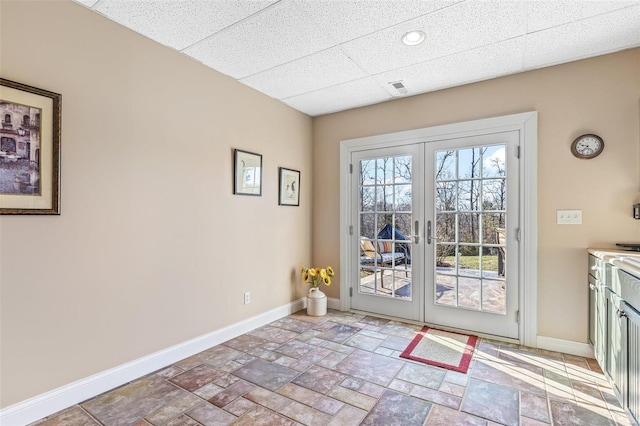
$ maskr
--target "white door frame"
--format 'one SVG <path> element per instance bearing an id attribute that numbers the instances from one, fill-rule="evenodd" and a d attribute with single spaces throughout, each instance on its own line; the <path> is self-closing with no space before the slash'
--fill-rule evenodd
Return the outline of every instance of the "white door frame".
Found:
<path id="1" fill-rule="evenodd" d="M 349 255 L 352 238 L 358 238 L 358 235 L 349 235 L 352 213 L 349 201 L 350 191 L 350 160 L 352 152 L 367 149 L 373 149 L 415 143 L 435 141 L 444 139 L 466 137 L 484 133 L 502 131 L 519 131 L 520 171 L 520 180 L 519 221 L 520 225 L 519 278 L 519 304 L 520 308 L 519 337 L 520 343 L 530 347 L 537 347 L 537 115 L 536 111 L 523 113 L 386 134 L 340 141 L 340 150 L 340 310 L 347 311 L 351 309 L 349 290 L 357 283 L 350 283 L 348 271 L 360 262 Z"/>

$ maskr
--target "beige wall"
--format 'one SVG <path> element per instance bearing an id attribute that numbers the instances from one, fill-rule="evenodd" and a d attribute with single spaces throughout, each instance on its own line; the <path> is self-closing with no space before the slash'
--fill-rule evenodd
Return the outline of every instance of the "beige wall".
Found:
<path id="1" fill-rule="evenodd" d="M 61 215 L 49 217 L 4 216 L 0 217 L 1 349 L 1 408 L 6 406 L 283 305 L 304 295 L 306 288 L 293 276 L 301 263 L 311 263 L 311 119 L 180 54 L 136 34 L 70 1 L 1 1 L 1 77 L 63 94 Z M 263 197 L 232 196 L 232 147 L 263 153 Z M 302 170 L 301 208 L 277 206 L 277 181 L 278 165 Z M 243 291 L 251 291 L 252 303 L 243 305 Z"/>
<path id="2" fill-rule="evenodd" d="M 321 214 L 315 209 L 313 217 L 313 252 L 315 263 L 322 264 L 339 264 L 339 144 L 341 140 L 529 111 L 538 110 L 538 330 L 539 335 L 586 343 L 587 323 L 587 247 L 609 247 L 620 241 L 640 241 L 640 223 L 631 218 L 632 203 L 640 201 L 640 111 L 640 48 L 619 53 L 548 68 L 320 117 L 314 119 L 314 160 L 324 166 L 314 168 L 313 195 L 325 204 Z M 572 141 L 582 133 L 598 133 L 605 141 L 605 150 L 598 158 L 589 161 L 579 160 L 572 156 L 569 148 Z M 556 209 L 582 209 L 583 226 L 560 226 L 555 224 Z M 327 293 L 332 297 L 339 297 L 339 283 L 337 279 Z"/>

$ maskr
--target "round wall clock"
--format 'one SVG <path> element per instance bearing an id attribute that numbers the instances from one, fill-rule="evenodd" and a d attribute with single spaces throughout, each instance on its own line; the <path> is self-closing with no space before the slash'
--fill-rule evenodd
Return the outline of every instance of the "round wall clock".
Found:
<path id="1" fill-rule="evenodd" d="M 586 134 L 580 136 L 574 140 L 571 146 L 571 151 L 574 156 L 581 159 L 589 159 L 594 158 L 601 154 L 604 148 L 604 142 L 602 138 L 594 134 Z"/>

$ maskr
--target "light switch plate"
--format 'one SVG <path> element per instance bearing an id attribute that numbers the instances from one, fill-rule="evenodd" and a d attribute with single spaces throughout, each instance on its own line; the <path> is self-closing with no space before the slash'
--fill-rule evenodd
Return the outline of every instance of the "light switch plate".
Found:
<path id="1" fill-rule="evenodd" d="M 557 224 L 564 225 L 578 225 L 582 224 L 582 210 L 557 210 Z"/>

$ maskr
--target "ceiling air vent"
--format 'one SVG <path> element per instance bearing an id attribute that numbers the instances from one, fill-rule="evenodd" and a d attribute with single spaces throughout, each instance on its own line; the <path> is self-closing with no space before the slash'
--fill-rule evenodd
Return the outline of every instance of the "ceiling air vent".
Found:
<path id="1" fill-rule="evenodd" d="M 401 81 L 396 81 L 398 82 L 394 82 L 388 83 L 393 86 L 396 91 L 401 94 L 407 94 L 408 92 L 407 88 L 404 85 Z"/>

